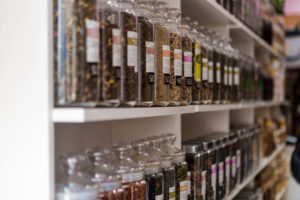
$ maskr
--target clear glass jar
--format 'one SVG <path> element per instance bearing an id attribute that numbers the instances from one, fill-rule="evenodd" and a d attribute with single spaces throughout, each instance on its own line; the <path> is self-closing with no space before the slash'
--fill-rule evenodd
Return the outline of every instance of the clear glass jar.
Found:
<path id="1" fill-rule="evenodd" d="M 87 161 L 85 157 L 79 154 L 70 153 L 64 155 L 60 157 L 60 165 L 62 170 L 56 182 L 56 190 L 55 199 L 58 200 L 98 200 L 98 188 L 96 184 L 95 184 L 83 173 L 87 165 Z"/>
<path id="2" fill-rule="evenodd" d="M 229 148 L 231 160 L 230 180 L 230 190 L 232 190 L 236 187 L 237 181 L 237 157 L 236 153 L 237 147 L 237 136 L 235 132 L 231 132 L 229 138 L 230 145 Z"/>
<path id="3" fill-rule="evenodd" d="M 182 146 L 184 153 L 185 151 L 185 156 L 188 168 L 187 176 L 188 182 L 188 186 L 191 188 L 188 188 L 188 199 L 191 200 L 197 199 L 202 200 L 204 199 L 201 192 L 201 187 L 202 181 L 201 179 L 202 171 L 206 169 L 203 169 L 204 162 L 203 144 L 192 144 L 189 142 L 184 142 Z"/>
<path id="4" fill-rule="evenodd" d="M 168 29 L 166 28 L 165 23 L 167 18 L 164 10 L 167 3 L 163 2 L 156 2 L 154 11 L 152 12 L 153 16 L 152 15 L 154 26 L 154 30 L 155 52 L 155 89 L 154 106 L 166 106 L 169 104 L 170 96 L 170 34 Z"/>
<path id="5" fill-rule="evenodd" d="M 121 55 L 120 53 L 121 59 L 121 104 L 124 106 L 134 106 L 137 100 L 138 66 L 138 36 L 136 24 L 136 18 L 135 13 L 133 7 L 133 0 L 116 0 L 117 2 L 116 6 L 118 10 L 119 14 L 119 20 L 118 26 L 121 32 Z"/>
<path id="6" fill-rule="evenodd" d="M 239 54 L 238 50 L 234 49 L 233 54 L 233 79 L 232 96 L 232 101 L 234 102 L 238 102 L 239 100 L 239 91 L 240 79 L 240 75 L 239 58 Z"/>
<path id="7" fill-rule="evenodd" d="M 149 141 L 149 145 L 146 149 L 146 152 L 153 160 L 158 161 L 160 160 L 163 154 L 163 153 L 160 148 L 162 142 L 162 138 L 158 136 L 151 136 L 147 138 L 148 143 Z"/>
<path id="8" fill-rule="evenodd" d="M 115 1 L 98 0 L 98 12 L 100 32 L 99 43 L 100 41 L 100 58 L 99 62 L 100 66 L 100 81 L 98 106 L 117 106 L 120 104 L 121 86 L 120 82 L 121 64 L 121 56 L 120 58 L 121 50 L 121 32 L 118 26 L 118 13 L 116 7 Z"/>
<path id="9" fill-rule="evenodd" d="M 175 198 L 175 168 L 172 164 L 172 158 L 168 156 L 163 156 L 161 159 L 161 168 L 164 178 L 164 200 L 176 199 Z"/>
<path id="10" fill-rule="evenodd" d="M 212 38 L 213 54 L 213 103 L 216 104 L 220 104 L 220 96 L 221 78 L 221 57 L 219 45 L 219 34 L 215 33 L 214 34 Z"/>
<path id="11" fill-rule="evenodd" d="M 56 18 L 57 24 L 55 26 L 57 30 L 57 37 L 53 40 L 58 43 L 54 45 L 56 48 L 54 52 L 54 74 L 55 106 L 96 106 L 98 101 L 98 87 L 99 71 L 98 67 L 99 63 L 99 24 L 97 17 L 96 7 L 97 5 L 95 0 L 79 0 L 77 1 L 67 0 L 58 1 Z"/>
<path id="12" fill-rule="evenodd" d="M 177 153 L 173 153 L 169 155 L 173 158 L 173 164 L 175 168 L 175 181 L 176 185 L 175 190 L 175 194 L 176 200 L 187 199 L 188 197 L 188 189 L 187 170 L 187 164 L 185 160 L 185 153 L 183 152 L 179 152 Z"/>
<path id="13" fill-rule="evenodd" d="M 171 153 L 181 152 L 179 151 L 181 150 L 174 145 L 174 144 L 176 140 L 176 136 L 174 134 L 170 133 L 166 134 L 165 134 L 161 136 L 161 137 L 163 141 L 161 145 L 161 152 L 162 150 L 163 154 L 167 154 L 167 155 Z"/>
<path id="14" fill-rule="evenodd" d="M 152 20 L 150 16 L 152 7 L 153 9 L 154 0 L 146 0 L 148 1 L 139 0 L 135 9 L 137 25 L 138 41 L 138 97 L 137 106 L 150 106 L 153 104 L 155 87 L 154 86 L 154 74 L 155 70 L 154 68 L 155 64 L 154 53 L 154 31 L 153 24 Z"/>
<path id="15" fill-rule="evenodd" d="M 111 155 L 109 150 L 103 147 L 95 147 L 86 150 L 86 154 L 89 160 L 89 164 L 87 170 L 85 171 L 89 178 L 96 184 L 98 184 L 99 190 L 100 191 L 99 198 L 101 200 L 124 200 L 124 191 L 121 185 L 121 176 L 116 173 L 112 168 L 112 167 L 109 162 L 110 156 Z"/>
<path id="16" fill-rule="evenodd" d="M 207 101 L 209 104 L 213 103 L 213 94 L 214 76 L 214 62 L 213 51 L 212 36 L 213 32 L 210 30 L 206 30 L 206 41 L 208 45 L 206 46 L 208 47 L 207 49 L 208 67 L 208 83 L 209 87 L 207 95 Z"/>
<path id="17" fill-rule="evenodd" d="M 135 152 L 131 157 L 134 161 L 145 168 L 145 176 L 147 183 L 147 200 L 150 200 L 163 199 L 163 175 L 160 168 L 160 162 L 158 161 L 154 161 L 146 152 L 146 147 L 148 146 L 148 142 L 142 139 L 135 141 L 131 144 L 135 150 Z"/>
<path id="18" fill-rule="evenodd" d="M 227 100 L 228 102 L 232 102 L 232 97 L 233 95 L 232 96 L 233 91 L 232 93 L 233 83 L 233 49 L 230 44 L 229 41 L 231 40 L 227 40 L 225 48 L 228 58 L 228 81 L 226 89 L 227 91 Z"/>
<path id="19" fill-rule="evenodd" d="M 220 37 L 219 40 L 220 57 L 221 69 L 221 77 L 220 94 L 220 99 L 221 103 L 227 103 L 227 90 L 228 72 L 228 60 L 227 53 L 225 48 L 225 44 L 226 40 L 224 37 Z"/>
<path id="20" fill-rule="evenodd" d="M 188 24 L 190 20 L 190 18 L 186 17 L 184 18 L 183 18 L 180 26 L 182 45 L 182 55 L 183 59 L 182 72 L 182 84 L 181 101 L 181 105 L 187 105 L 191 104 L 192 100 L 192 90 L 193 80 L 192 71 L 193 73 L 192 67 L 193 69 L 192 62 L 193 58 L 192 57 L 192 48 L 193 50 L 191 35 L 190 33 L 191 29 L 189 25 Z"/>
<path id="21" fill-rule="evenodd" d="M 113 144 L 112 148 L 114 152 L 114 157 L 112 161 L 112 165 L 118 174 L 120 174 L 122 178 L 122 185 L 123 189 L 125 192 L 125 200 L 129 200 L 136 199 L 146 200 L 147 190 L 147 183 L 144 178 L 144 168 L 139 166 L 134 162 L 130 159 L 129 154 L 128 144 L 118 143 L 120 144 Z"/>
<path id="22" fill-rule="evenodd" d="M 170 33 L 170 56 L 171 60 L 170 65 L 170 102 L 169 106 L 179 106 L 181 103 L 182 78 L 182 47 L 180 34 L 181 34 L 179 30 L 180 19 L 181 13 L 179 9 L 171 8 L 167 8 L 166 11 L 168 15 L 168 18 L 166 22 L 166 26 L 168 29 Z"/>

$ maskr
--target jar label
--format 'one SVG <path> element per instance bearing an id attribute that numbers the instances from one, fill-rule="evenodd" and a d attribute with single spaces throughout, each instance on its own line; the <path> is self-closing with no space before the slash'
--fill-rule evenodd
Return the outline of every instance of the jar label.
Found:
<path id="1" fill-rule="evenodd" d="M 212 181 L 211 179 L 211 184 L 213 191 L 214 195 L 212 196 L 215 196 L 216 190 L 217 177 L 216 168 L 216 164 L 213 164 L 211 167 L 211 177 Z"/>
<path id="2" fill-rule="evenodd" d="M 232 174 L 231 173 L 232 177 L 235 177 L 236 175 L 236 156 L 232 156 L 231 161 L 231 166 L 232 172 L 231 170 Z"/>
<path id="3" fill-rule="evenodd" d="M 163 194 L 159 195 L 157 195 L 155 196 L 155 200 L 163 200 Z"/>
<path id="4" fill-rule="evenodd" d="M 184 77 L 192 77 L 192 52 L 184 52 Z"/>
<path id="5" fill-rule="evenodd" d="M 88 19 L 85 21 L 86 31 L 86 61 L 89 63 L 98 63 L 99 61 L 99 22 L 95 20 L 92 20 Z"/>
<path id="6" fill-rule="evenodd" d="M 170 74 L 170 46 L 166 45 L 162 45 L 163 51 L 163 73 L 166 74 Z"/>
<path id="7" fill-rule="evenodd" d="M 213 62 L 210 61 L 208 64 L 208 81 L 209 83 L 213 83 L 214 79 L 213 81 Z"/>
<path id="8" fill-rule="evenodd" d="M 188 192 L 188 182 L 186 181 L 181 181 L 180 184 L 180 200 L 187 200 Z"/>
<path id="9" fill-rule="evenodd" d="M 127 34 L 127 65 L 129 66 L 133 66 L 134 68 L 135 73 L 137 73 L 138 69 L 137 68 L 137 39 L 138 35 L 137 32 L 132 31 L 128 31 Z"/>
<path id="10" fill-rule="evenodd" d="M 203 198 L 203 200 L 205 200 L 206 194 L 206 171 L 202 171 L 201 176 L 201 194 Z"/>
<path id="11" fill-rule="evenodd" d="M 169 190 L 169 199 L 171 200 L 175 200 L 175 187 L 170 187 Z"/>
<path id="12" fill-rule="evenodd" d="M 239 85 L 240 80 L 239 73 L 239 68 L 236 66 L 234 69 L 234 85 Z"/>
<path id="13" fill-rule="evenodd" d="M 228 194 L 230 187 L 230 157 L 226 157 L 225 162 L 225 168 L 226 184 L 226 190 Z"/>
<path id="14" fill-rule="evenodd" d="M 154 73 L 154 43 L 152 42 L 147 41 L 146 44 L 146 72 L 149 73 Z"/>
<path id="15" fill-rule="evenodd" d="M 76 192 L 67 192 L 69 193 L 60 192 L 56 193 L 55 196 L 57 200 L 67 200 L 65 199 L 72 200 L 92 200 L 97 199 L 97 196 L 98 194 L 96 189 L 86 189 L 88 190 L 84 190 Z"/>
<path id="16" fill-rule="evenodd" d="M 188 194 L 191 194 L 191 171 L 189 171 L 187 172 L 187 176 L 188 190 Z"/>
<path id="17" fill-rule="evenodd" d="M 227 86 L 228 84 L 228 66 L 224 66 L 224 85 Z"/>
<path id="18" fill-rule="evenodd" d="M 229 73 L 229 77 L 228 75 L 229 81 L 229 86 L 232 86 L 232 83 L 233 79 L 232 81 L 233 75 L 233 73 L 232 66 L 229 66 L 229 71 L 228 69 Z"/>
<path id="19" fill-rule="evenodd" d="M 223 185 L 224 177 L 224 163 L 223 162 L 219 162 L 218 170 L 219 174 L 218 181 L 219 185 Z"/>
<path id="20" fill-rule="evenodd" d="M 239 168 L 240 168 L 241 164 L 241 151 L 239 150 L 236 151 L 237 158 L 237 162 L 236 167 Z"/>
<path id="21" fill-rule="evenodd" d="M 217 83 L 221 83 L 221 65 L 219 61 L 216 65 L 216 77 L 217 81 L 216 79 Z"/>
<path id="22" fill-rule="evenodd" d="M 120 67 L 121 65 L 121 33 L 120 29 L 112 29 L 112 58 L 113 67 Z"/>
<path id="23" fill-rule="evenodd" d="M 203 81 L 207 81 L 208 79 L 208 59 L 206 58 L 202 58 L 202 79 Z"/>
<path id="24" fill-rule="evenodd" d="M 180 49 L 174 49 L 174 76 L 182 76 L 182 50 Z"/>
<path id="25" fill-rule="evenodd" d="M 194 79 L 197 83 L 201 82 L 201 50 L 200 45 L 199 43 L 195 43 L 195 50 L 194 65 L 194 69 L 195 67 L 194 71 L 195 75 L 194 73 Z"/>

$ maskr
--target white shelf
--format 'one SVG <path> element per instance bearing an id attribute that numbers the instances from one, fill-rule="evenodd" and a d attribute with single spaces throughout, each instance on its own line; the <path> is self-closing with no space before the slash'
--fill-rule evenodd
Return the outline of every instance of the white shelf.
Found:
<path id="1" fill-rule="evenodd" d="M 101 121 L 119 120 L 126 119 L 142 118 L 151 117 L 155 117 L 173 115 L 177 115 L 193 113 L 202 112 L 209 112 L 244 109 L 271 106 L 280 105 L 280 103 L 276 102 L 257 102 L 255 103 L 241 103 L 235 104 L 213 105 L 197 105 L 193 106 L 171 107 L 162 107 L 140 108 L 54 108 L 52 114 L 52 118 L 54 122 L 59 123 L 79 123 Z"/>
<path id="2" fill-rule="evenodd" d="M 226 200 L 231 200 L 246 186 L 258 175 L 261 171 L 275 159 L 278 154 L 282 152 L 285 147 L 285 144 L 282 144 L 277 147 L 277 148 L 269 157 L 265 158 L 261 161 L 261 165 L 249 176 L 231 192 L 226 198 Z"/>

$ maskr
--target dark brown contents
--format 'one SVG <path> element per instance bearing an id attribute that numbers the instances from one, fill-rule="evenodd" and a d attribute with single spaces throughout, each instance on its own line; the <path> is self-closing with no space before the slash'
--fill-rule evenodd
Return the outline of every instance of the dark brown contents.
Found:
<path id="1" fill-rule="evenodd" d="M 142 180 L 138 181 L 134 181 L 129 183 L 123 183 L 123 186 L 122 186 L 125 192 L 125 200 L 133 200 L 131 199 L 138 200 L 146 200 L 146 197 L 147 185 L 146 181 Z"/>
<path id="2" fill-rule="evenodd" d="M 201 195 L 201 169 L 203 160 L 203 156 L 201 157 L 200 158 L 200 154 L 186 154 L 186 159 L 188 166 L 188 170 L 191 174 L 191 180 L 190 178 L 191 184 L 191 192 L 188 196 L 188 199 L 191 200 L 197 199 L 201 200 L 203 199 Z"/>
<path id="3" fill-rule="evenodd" d="M 186 164 L 180 163 L 176 163 L 175 166 L 175 172 L 176 176 L 175 174 L 176 190 L 175 188 L 176 194 L 176 200 L 180 200 L 180 182 L 185 181 L 187 181 L 187 164 L 185 163 Z"/>
<path id="4" fill-rule="evenodd" d="M 182 92 L 181 99 L 183 104 L 187 104 L 187 105 L 191 103 L 192 98 L 191 94 L 192 90 L 192 82 L 193 82 L 192 78 L 193 77 L 188 74 L 185 73 L 190 70 L 185 68 L 191 68 L 191 72 L 192 74 L 192 42 L 190 38 L 188 37 L 182 37 L 182 53 L 183 61 L 184 61 L 182 66 Z M 190 53 L 191 55 L 186 55 L 186 53 Z"/>
<path id="5" fill-rule="evenodd" d="M 164 176 L 164 200 L 168 200 L 172 198 L 175 198 L 175 191 L 174 189 L 174 192 L 170 192 L 170 188 L 174 188 L 175 189 L 175 169 L 173 168 L 162 168 L 162 172 Z"/>
<path id="6" fill-rule="evenodd" d="M 213 75 L 213 54 L 212 50 L 208 50 L 207 55 L 208 53 L 208 72 L 209 76 L 208 77 L 209 87 L 207 97 L 209 102 L 212 102 L 213 98 L 213 80 L 214 82 Z"/>
<path id="7" fill-rule="evenodd" d="M 157 174 L 146 175 L 146 179 L 148 184 L 147 185 L 148 189 L 147 190 L 148 196 L 147 200 L 155 200 L 156 198 L 156 196 L 162 196 L 163 194 L 163 174 L 161 173 Z"/>
<path id="8" fill-rule="evenodd" d="M 223 102 L 227 100 L 227 87 L 226 89 L 227 79 L 229 77 L 224 77 L 227 76 L 227 58 L 225 54 L 221 54 L 221 77 L 220 94 L 221 96 L 220 97 Z"/>
<path id="9" fill-rule="evenodd" d="M 104 192 L 100 193 L 100 195 L 99 200 L 124 200 L 124 193 L 122 189 L 118 189 L 120 190 L 116 190 Z"/>
<path id="10" fill-rule="evenodd" d="M 213 81 L 213 99 L 214 103 L 219 103 L 220 99 L 220 85 L 221 87 L 220 78 L 221 78 L 220 73 L 221 73 L 220 70 L 220 53 L 216 51 L 214 51 L 213 54 Z"/>
<path id="11" fill-rule="evenodd" d="M 200 92 L 201 98 L 200 98 L 202 103 L 206 103 L 208 99 L 209 84 L 208 81 L 208 58 L 207 49 L 203 47 L 201 47 L 201 90 Z"/>

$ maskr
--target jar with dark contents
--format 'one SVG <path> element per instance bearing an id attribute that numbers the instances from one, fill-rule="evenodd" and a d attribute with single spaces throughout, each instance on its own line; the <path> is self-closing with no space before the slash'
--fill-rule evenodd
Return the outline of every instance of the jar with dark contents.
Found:
<path id="1" fill-rule="evenodd" d="M 192 46 L 193 46 L 192 53 L 192 58 L 193 74 L 192 72 L 193 77 L 192 96 L 192 104 L 196 105 L 200 104 L 201 100 L 201 46 L 203 39 L 203 35 L 201 38 L 201 34 L 198 30 L 199 26 L 198 22 L 195 21 L 191 21 L 189 24 L 191 28 Z"/>
<path id="2" fill-rule="evenodd" d="M 118 106 L 120 103 L 120 91 L 121 86 L 120 82 L 121 62 L 121 31 L 118 27 L 118 13 L 114 1 L 110 1 L 100 0 L 99 3 L 102 6 L 99 6 L 99 13 L 100 41 L 100 61 L 99 59 L 100 67 L 100 81 L 99 93 L 98 106 Z"/>
<path id="3" fill-rule="evenodd" d="M 154 96 L 154 90 L 155 92 L 154 83 L 155 62 L 154 55 L 154 32 L 153 25 L 150 15 L 151 8 L 155 2 L 152 0 L 146 1 L 137 1 L 137 5 L 135 8 L 135 13 L 137 17 L 136 20 L 137 24 L 138 42 L 138 93 L 137 106 L 150 106 L 153 104 Z"/>
<path id="4" fill-rule="evenodd" d="M 191 28 L 188 24 L 188 23 L 190 19 L 186 17 L 182 19 L 182 22 L 180 26 L 181 33 L 182 47 L 182 56 L 183 60 L 182 67 L 182 84 L 181 101 L 181 105 L 187 105 L 191 104 L 192 100 L 192 85 L 193 81 L 192 70 L 192 41 L 190 33 Z"/>
<path id="5" fill-rule="evenodd" d="M 239 90 L 240 80 L 240 76 L 239 59 L 239 54 L 238 50 L 234 50 L 233 53 L 233 76 L 232 93 L 232 101 L 234 102 L 238 102 L 239 100 Z"/>
<path id="6" fill-rule="evenodd" d="M 253 167 L 253 130 L 252 132 L 251 127 L 247 127 L 248 137 L 247 141 L 248 155 L 248 173 L 251 174 Z"/>
<path id="7" fill-rule="evenodd" d="M 241 183 L 241 158 L 242 160 L 241 155 L 241 144 L 242 146 L 241 138 L 242 132 L 241 134 L 241 129 L 237 129 L 236 132 L 237 141 L 236 144 L 236 169 L 237 173 L 236 171 L 237 177 L 237 184 Z"/>
<path id="8" fill-rule="evenodd" d="M 229 138 L 228 133 L 224 134 L 223 133 L 222 140 L 222 151 L 224 155 L 224 181 L 225 195 L 228 195 L 230 191 L 230 158 L 229 143 Z"/>
<path id="9" fill-rule="evenodd" d="M 212 42 L 213 48 L 213 89 L 213 103 L 216 104 L 220 104 L 220 97 L 221 79 L 221 56 L 219 46 L 219 34 L 215 33 L 214 33 Z"/>
<path id="10" fill-rule="evenodd" d="M 188 141 L 189 142 L 184 142 L 182 146 L 183 150 L 186 154 L 186 160 L 188 168 L 187 176 L 188 182 L 188 199 L 191 200 L 197 199 L 202 200 L 204 199 L 201 192 L 201 177 L 203 164 L 204 160 L 203 153 L 203 145 L 201 144 L 192 144 L 192 143 Z"/>
<path id="11" fill-rule="evenodd" d="M 159 161 L 163 154 L 163 153 L 160 148 L 162 142 L 162 138 L 158 136 L 151 136 L 147 138 L 147 142 L 149 142 L 149 144 L 147 148 L 146 147 L 146 152 L 153 160 L 158 161 Z"/>
<path id="12" fill-rule="evenodd" d="M 168 134 L 163 134 L 161 137 L 163 141 L 161 145 L 161 147 L 160 147 L 162 152 L 167 155 L 172 153 L 176 153 L 180 152 L 180 149 L 175 146 L 176 137 L 175 135 L 171 133 L 166 133 Z"/>
<path id="13" fill-rule="evenodd" d="M 162 200 L 163 198 L 163 175 L 160 168 L 160 162 L 159 160 L 155 160 L 146 153 L 146 148 L 148 147 L 149 143 L 150 142 L 143 140 L 145 139 L 140 139 L 133 142 L 132 143 L 133 149 L 134 147 L 135 152 L 131 157 L 132 160 L 136 162 L 139 166 L 143 166 L 145 170 L 145 178 L 147 182 L 147 200 Z"/>
<path id="14" fill-rule="evenodd" d="M 169 30 L 165 27 L 166 17 L 164 10 L 167 4 L 164 2 L 155 2 L 155 8 L 153 12 L 154 33 L 155 49 L 155 89 L 154 106 L 166 106 L 169 104 L 170 96 L 170 35 Z"/>
<path id="15" fill-rule="evenodd" d="M 129 156 L 129 151 L 128 144 L 119 143 L 117 144 L 113 144 L 112 148 L 114 152 L 114 158 L 112 161 L 112 165 L 118 174 L 120 174 L 122 178 L 122 187 L 125 192 L 125 200 L 129 200 L 136 199 L 146 200 L 147 198 L 147 183 L 144 178 L 144 168 L 142 167 L 137 165 Z"/>
<path id="16" fill-rule="evenodd" d="M 209 87 L 208 94 L 208 102 L 209 104 L 213 103 L 213 95 L 214 77 L 214 65 L 213 48 L 212 39 L 211 37 L 213 33 L 211 30 L 207 30 L 206 32 L 207 36 L 207 41 L 209 45 L 208 46 L 207 52 L 208 58 L 208 83 Z"/>
<path id="17" fill-rule="evenodd" d="M 57 36 L 53 39 L 58 42 L 55 46 L 54 56 L 55 62 L 54 74 L 55 106 L 84 106 L 93 107 L 97 105 L 99 92 L 98 90 L 99 72 L 99 21 L 97 20 L 96 1 L 94 0 L 80 0 L 76 1 L 66 0 L 58 1 L 55 17 L 56 16 L 55 20 L 58 25 L 54 25 L 57 29 Z"/>
<path id="18" fill-rule="evenodd" d="M 220 94 L 220 102 L 225 104 L 225 103 L 229 102 L 227 100 L 227 91 L 228 73 L 228 61 L 227 52 L 225 46 L 226 48 L 226 38 L 222 37 L 223 38 L 220 38 L 219 46 L 220 50 L 220 54 L 221 72 L 221 77 Z"/>
<path id="19" fill-rule="evenodd" d="M 233 100 L 233 86 L 234 70 L 234 64 L 233 60 L 234 62 L 233 53 L 234 51 L 232 47 L 230 45 L 228 48 L 229 55 L 230 55 L 228 63 L 229 63 L 228 66 L 228 78 L 229 82 L 228 89 L 228 98 L 231 103 Z"/>
<path id="20" fill-rule="evenodd" d="M 182 78 L 182 49 L 180 33 L 179 29 L 180 19 L 181 13 L 179 9 L 171 8 L 166 8 L 166 11 L 168 15 L 168 18 L 166 22 L 166 26 L 168 29 L 170 33 L 170 102 L 169 106 L 178 106 L 181 104 L 181 100 Z"/>
<path id="21" fill-rule="evenodd" d="M 133 9 L 133 0 L 117 0 L 117 8 L 119 12 L 119 21 L 118 25 L 121 32 L 121 59 L 122 57 L 121 66 L 121 104 L 124 106 L 135 106 L 137 98 L 138 74 L 138 38 L 136 18 L 135 13 Z"/>
<path id="22" fill-rule="evenodd" d="M 164 200 L 175 200 L 175 168 L 172 164 L 172 158 L 169 156 L 164 156 L 162 157 L 161 158 L 161 169 L 163 174 L 164 180 Z"/>
<path id="23" fill-rule="evenodd" d="M 237 137 L 235 132 L 231 132 L 229 138 L 230 145 L 229 147 L 231 162 L 230 179 L 230 190 L 233 190 L 235 187 L 237 183 L 237 170 L 236 161 L 237 163 L 236 157 L 236 153 Z"/>
<path id="24" fill-rule="evenodd" d="M 169 155 L 173 158 L 173 164 L 175 168 L 175 181 L 176 185 L 175 190 L 175 194 L 176 200 L 187 200 L 188 196 L 188 189 L 187 170 L 187 164 L 185 160 L 185 153 L 183 152 L 179 152 L 177 153 L 173 153 Z"/>
<path id="25" fill-rule="evenodd" d="M 121 176 L 116 174 L 116 173 L 112 168 L 109 162 L 110 152 L 108 149 L 101 147 L 95 147 L 86 150 L 86 154 L 89 160 L 89 164 L 87 170 L 86 168 L 85 172 L 88 176 L 94 183 L 98 185 L 99 189 L 99 199 L 102 200 L 124 200 L 124 191 L 121 185 Z"/>
<path id="26" fill-rule="evenodd" d="M 225 93 L 224 91 L 225 98 L 224 103 L 228 103 L 231 102 L 232 90 L 231 91 L 232 79 L 232 48 L 230 44 L 230 38 L 226 38 L 225 40 L 224 49 L 225 60 L 224 69 L 224 87 Z"/>
<path id="27" fill-rule="evenodd" d="M 247 148 L 246 137 L 245 139 L 246 135 L 246 130 L 245 128 L 241 128 L 240 139 L 239 138 L 240 142 L 239 141 L 241 148 L 241 167 L 240 182 L 244 182 L 243 181 L 246 177 L 247 155 Z"/>

